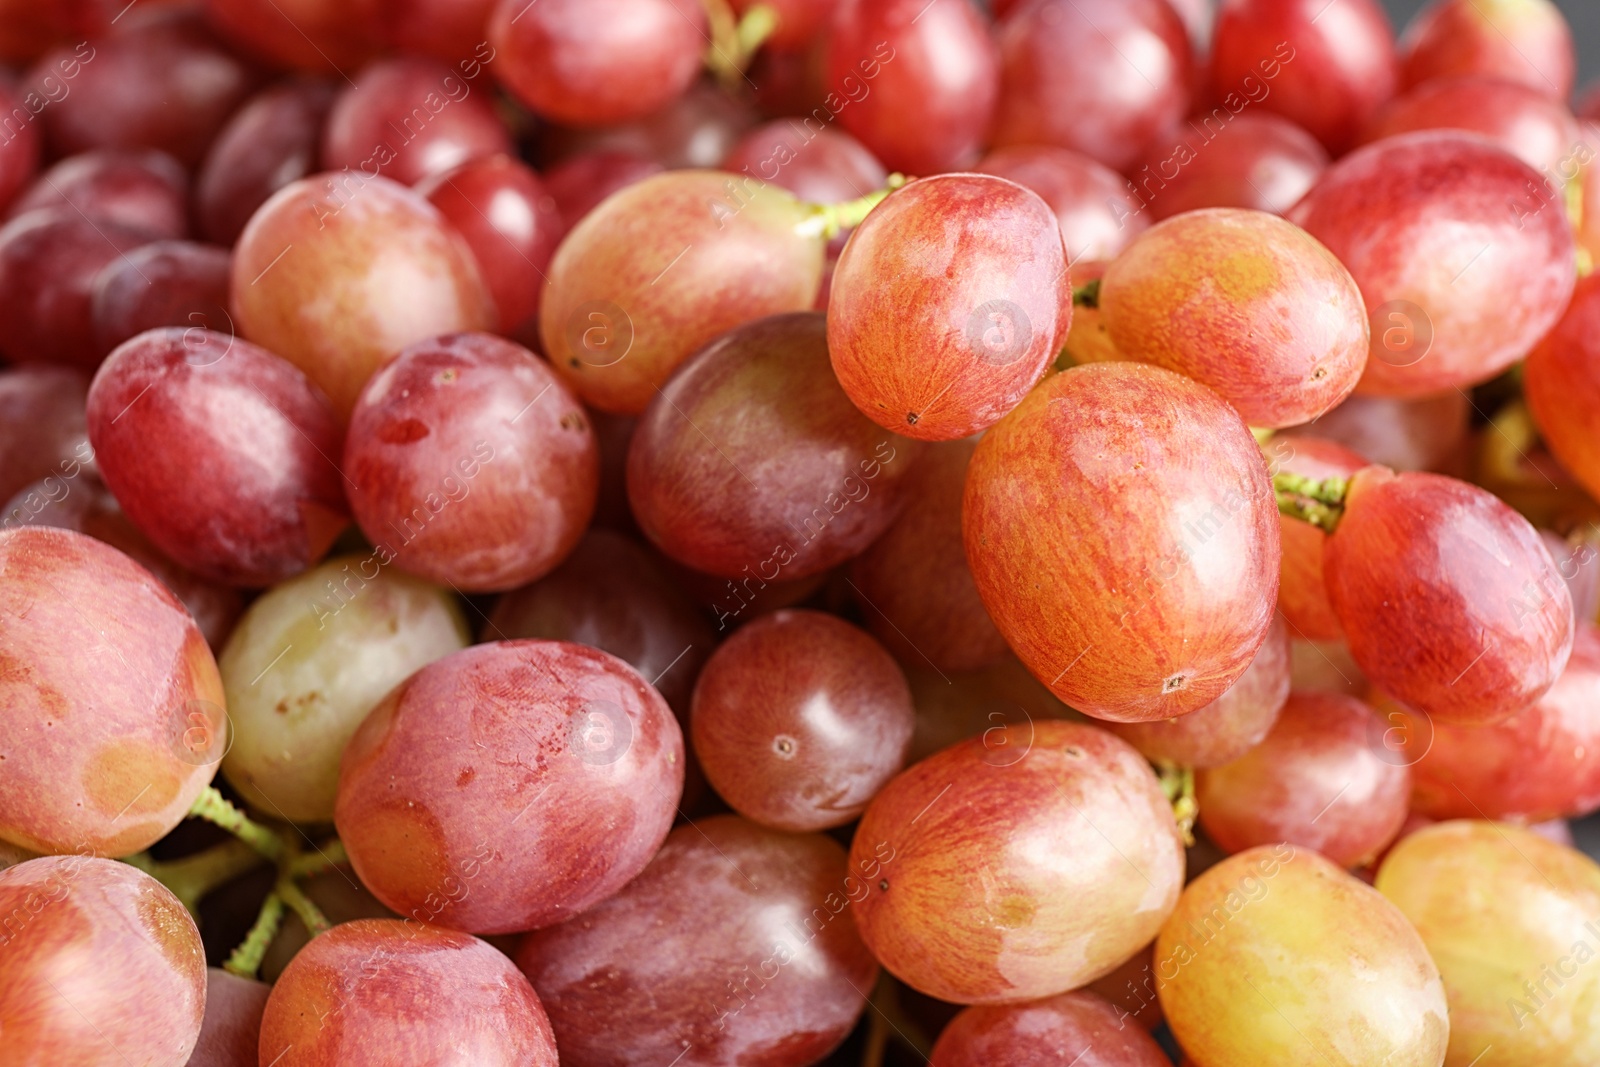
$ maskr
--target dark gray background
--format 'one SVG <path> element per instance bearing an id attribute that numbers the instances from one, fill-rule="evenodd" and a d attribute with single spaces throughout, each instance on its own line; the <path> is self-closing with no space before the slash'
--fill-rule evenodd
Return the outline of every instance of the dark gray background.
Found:
<path id="1" fill-rule="evenodd" d="M 1556 0 L 1557 5 L 1563 12 L 1571 25 L 1578 46 L 1579 64 L 1578 86 L 1583 86 L 1590 80 L 1600 75 L 1600 3 L 1595 0 Z M 1384 0 L 1398 32 L 1403 30 L 1415 13 L 1424 6 L 1427 0 Z"/>

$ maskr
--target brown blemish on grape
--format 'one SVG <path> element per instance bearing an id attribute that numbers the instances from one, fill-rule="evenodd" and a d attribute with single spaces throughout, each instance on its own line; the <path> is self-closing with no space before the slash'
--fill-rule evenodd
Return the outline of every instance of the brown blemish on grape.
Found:
<path id="1" fill-rule="evenodd" d="M 106 743 L 86 764 L 80 777 L 84 794 L 95 811 L 110 818 L 155 813 L 166 807 L 177 797 L 182 784 L 180 777 L 174 773 L 174 762 L 170 755 L 141 740 L 124 738 Z"/>
<path id="2" fill-rule="evenodd" d="M 17 699 L 0 700 L 0 706 L 16 709 L 37 702 L 39 709 L 48 719 L 59 720 L 65 718 L 68 710 L 68 704 L 63 694 L 56 688 L 47 684 L 27 662 L 9 651 L 0 650 L 0 693 L 12 688 L 20 693 Z"/>
<path id="3" fill-rule="evenodd" d="M 464 787 L 469 784 L 476 776 L 476 770 L 471 767 L 466 767 L 461 769 L 456 778 L 456 785 L 459 787 Z"/>
<path id="4" fill-rule="evenodd" d="M 389 444 L 409 444 L 427 437 L 431 432 L 428 426 L 420 420 L 413 418 L 405 418 L 384 425 L 377 433 L 378 439 Z"/>
<path id="5" fill-rule="evenodd" d="M 1163 684 L 1163 693 L 1171 693 L 1183 689 L 1186 683 L 1186 678 L 1182 675 L 1175 675 L 1167 679 Z"/>

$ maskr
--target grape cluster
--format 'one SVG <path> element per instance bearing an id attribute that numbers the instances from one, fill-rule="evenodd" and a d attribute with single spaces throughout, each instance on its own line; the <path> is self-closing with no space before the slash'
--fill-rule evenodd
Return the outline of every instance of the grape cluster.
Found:
<path id="1" fill-rule="evenodd" d="M 1600 809 L 1600 88 L 1576 96 L 1573 33 L 1551 0 L 1434 0 L 1401 35 L 1370 0 L 0 0 L 0 1067 L 1279 1067 L 1595 1067 L 1600 1064 L 1600 866 L 1574 848 L 1568 822 Z"/>

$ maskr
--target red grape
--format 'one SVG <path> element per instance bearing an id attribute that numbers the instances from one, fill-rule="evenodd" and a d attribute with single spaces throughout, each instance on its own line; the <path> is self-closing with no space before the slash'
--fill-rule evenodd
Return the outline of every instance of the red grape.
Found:
<path id="1" fill-rule="evenodd" d="M 1072 713 L 1012 655 L 990 667 L 949 675 L 906 667 L 917 713 L 908 766 L 958 742 L 985 734 L 998 747 L 1006 742 L 1005 733 L 994 728 L 1008 724 L 1016 725 L 1031 721 L 1071 718 Z"/>
<path id="2" fill-rule="evenodd" d="M 577 544 L 593 511 L 598 483 L 598 449 L 584 409 L 544 362 L 520 346 L 489 334 L 456 334 L 418 343 L 404 350 L 369 380 L 352 413 L 343 462 L 352 509 L 367 537 L 400 566 L 433 581 L 474 592 L 502 591 L 539 578 L 555 568 Z"/>
<path id="3" fill-rule="evenodd" d="M 296 574 L 318 561 L 349 521 L 338 467 L 340 428 L 328 401 L 297 368 L 255 345 L 210 330 L 169 328 L 147 332 L 117 349 L 97 373 L 88 396 L 88 424 L 103 479 L 131 519 L 167 555 L 198 574 L 229 585 L 266 586 Z"/>
<path id="4" fill-rule="evenodd" d="M 989 135 L 999 93 L 999 54 L 984 17 L 970 0 L 928 4 L 927 0 L 839 0 L 826 40 L 825 97 L 811 117 L 823 123 L 836 120 L 889 168 L 914 174 L 932 174 L 968 165 L 977 158 Z"/>
<path id="5" fill-rule="evenodd" d="M 1016 183 L 985 175 L 965 174 L 919 180 L 889 195 L 852 234 L 836 266 L 828 311 L 828 347 L 839 382 L 860 410 L 886 429 L 925 441 L 962 438 L 992 425 L 1020 402 L 1056 357 L 1071 320 L 1071 287 L 1061 229 L 1047 203 Z"/>
<path id="6" fill-rule="evenodd" d="M 1137 206 L 1148 206 L 1157 220 L 1204 208 L 1246 208 L 1284 214 L 1303 197 L 1329 163 L 1328 153 L 1314 137 L 1289 120 L 1265 111 L 1242 111 L 1220 127 L 1214 118 L 1204 118 L 1156 141 L 1133 176 Z"/>
<path id="7" fill-rule="evenodd" d="M 786 190 L 717 171 L 674 171 L 642 180 L 616 193 L 582 219 L 564 239 L 552 261 L 539 323 L 543 347 L 555 367 L 587 403 L 606 411 L 630 414 L 642 413 L 677 366 L 704 345 L 734 327 L 766 316 L 809 308 L 815 300 L 822 270 L 824 237 L 802 229 L 809 210 Z"/>
<path id="8" fill-rule="evenodd" d="M 1222 0 L 1213 34 L 1209 92 L 1228 113 L 1237 113 L 1251 105 L 1284 116 L 1305 129 L 1336 154 L 1347 151 L 1375 111 L 1394 94 L 1399 75 L 1393 31 L 1380 3 L 1370 0 Z"/>
<path id="9" fill-rule="evenodd" d="M 1068 149 L 1041 145 L 1014 145 L 995 150 L 984 157 L 975 170 L 1010 180 L 1035 192 L 1050 206 L 1060 225 L 1069 264 L 1111 259 L 1151 224 L 1122 176 L 1092 159 Z"/>
<path id="10" fill-rule="evenodd" d="M 1125 1027 L 1120 1011 L 1093 993 L 1078 991 L 1027 1004 L 967 1007 L 945 1028 L 931 1054 L 930 1067 L 990 1067 L 1001 1062 L 1011 1067 L 1057 1067 L 1065 1063 L 1083 1067 L 1169 1067 L 1170 1063 L 1159 1045 L 1140 1029 Z"/>
<path id="11" fill-rule="evenodd" d="M 203 0 L 207 21 L 234 44 L 277 65 L 330 74 L 358 67 L 377 50 L 378 42 L 370 30 L 376 27 L 383 0 Z"/>
<path id="12" fill-rule="evenodd" d="M 147 232 L 104 221 L 91 221 L 69 207 L 31 212 L 0 227 L 0 354 L 19 362 L 45 361 L 72 364 L 92 371 L 104 353 L 94 339 L 91 303 L 95 281 L 102 268 L 153 238 Z"/>
<path id="13" fill-rule="evenodd" d="M 1401 471 L 1426 470 L 1444 471 L 1458 460 L 1467 440 L 1472 404 L 1468 396 L 1456 389 L 1433 396 L 1407 399 L 1393 397 L 1353 395 L 1309 425 L 1286 430 L 1282 436 L 1293 443 L 1309 435 L 1339 444 L 1371 461 Z"/>
<path id="14" fill-rule="evenodd" d="M 150 876 L 126 864 L 79 856 L 56 856 L 31 860 L 0 871 L 0 913 L 8 916 L 0 942 L 6 965 L 0 969 L 0 1019 L 5 1025 L 7 1060 L 19 1064 L 109 1065 L 138 1063 L 144 1067 L 185 1067 L 201 1030 L 207 987 L 204 953 L 196 926 L 176 897 Z"/>
<path id="15" fill-rule="evenodd" d="M 471 78 L 459 76 L 455 69 L 431 58 L 405 57 L 379 61 L 362 70 L 356 83 L 341 93 L 328 114 L 322 133 L 321 164 L 324 170 L 358 170 L 370 177 L 378 174 L 410 186 L 470 161 L 511 150 L 510 135 L 495 110 L 487 85 L 475 94 Z"/>
<path id="16" fill-rule="evenodd" d="M 1267 636 L 1245 673 L 1213 703 L 1177 718 L 1160 721 L 1102 724 L 1150 759 L 1201 769 L 1220 766 L 1238 759 L 1259 745 L 1276 723 L 1290 692 L 1291 653 L 1288 633 L 1281 619 L 1275 617 Z"/>
<path id="17" fill-rule="evenodd" d="M 991 665 L 1009 657 L 1009 648 L 985 610 L 967 563 L 961 529 L 961 505 L 967 472 L 976 440 L 935 443 L 926 450 L 911 473 L 903 512 L 851 567 L 850 578 L 869 628 L 903 663 L 928 664 L 940 671 L 966 671 Z"/>
<path id="18" fill-rule="evenodd" d="M 389 907 L 420 922 L 483 933 L 523 931 L 563 922 L 611 896 L 643 869 L 670 829 L 682 789 L 684 746 L 680 729 L 663 699 L 630 666 L 600 650 L 564 642 L 527 640 L 477 645 L 422 667 L 374 708 L 344 750 L 335 821 L 361 881 Z"/>
<path id="19" fill-rule="evenodd" d="M 94 286 L 91 309 L 96 345 L 106 353 L 141 333 L 163 327 L 181 327 L 232 334 L 232 319 L 227 309 L 232 262 L 228 249 L 184 241 L 158 241 L 128 252 L 103 268 Z"/>
<path id="20" fill-rule="evenodd" d="M 670 103 L 684 92 L 699 74 L 707 44 L 705 8 L 693 0 L 543 0 L 537 4 L 519 0 L 500 0 L 489 21 L 489 40 L 499 54 L 493 70 L 512 94 L 542 117 L 581 126 L 602 126 L 644 116 Z"/>
<path id="21" fill-rule="evenodd" d="M 668 556 L 690 567 L 759 588 L 781 577 L 789 582 L 819 573 L 861 552 L 891 524 L 905 499 L 907 476 L 920 447 L 882 431 L 852 406 L 830 371 L 822 314 L 808 312 L 768 318 L 739 327 L 701 351 L 675 375 L 641 419 L 633 435 L 628 462 L 628 495 L 641 529 Z"/>
<path id="22" fill-rule="evenodd" d="M 1086 714 L 1121 721 L 1163 720 L 1199 709 L 1222 695 L 1248 668 L 1272 621 L 1280 558 L 1277 509 L 1261 452 L 1237 412 L 1203 387 L 1161 368 L 1135 363 L 1103 363 L 1073 368 L 1049 378 L 980 441 L 969 471 L 964 507 L 964 535 L 969 562 L 989 613 L 1024 663 L 1061 699 Z"/>
<path id="23" fill-rule="evenodd" d="M 1524 394 L 1543 440 L 1565 468 L 1592 494 L 1600 493 L 1600 334 L 1600 277 L 1591 275 L 1578 283 L 1570 305 L 1557 325 L 1529 354 L 1523 369 Z"/>
<path id="24" fill-rule="evenodd" d="M 93 459 L 93 451 L 88 443 L 85 410 L 88 381 L 80 372 L 66 368 L 49 366 L 22 366 L 0 370 L 0 496 L 8 500 L 26 487 L 47 477 L 70 481 Z"/>
<path id="25" fill-rule="evenodd" d="M 863 1009 L 879 968 L 858 935 L 849 904 L 860 892 L 869 869 L 846 868 L 844 851 L 826 836 L 781 834 L 728 815 L 677 828 L 644 871 L 618 894 L 578 919 L 528 935 L 515 955 L 548 1009 L 563 1061 L 571 1067 L 614 1067 L 626 1063 L 685 1067 L 802 1067 L 819 1062 L 847 1036 Z"/>
<path id="26" fill-rule="evenodd" d="M 1427 82 L 1394 100 L 1379 112 L 1364 134 L 1364 143 L 1405 133 L 1433 129 L 1458 129 L 1481 134 L 1545 174 L 1576 173 L 1579 124 L 1564 103 L 1531 86 L 1487 77 L 1463 76 Z"/>
<path id="27" fill-rule="evenodd" d="M 255 211 L 277 190 L 312 173 L 316 167 L 322 125 L 336 94 L 332 85 L 319 81 L 294 79 L 265 90 L 240 107 L 216 136 L 198 173 L 195 188 L 195 215 L 202 234 L 215 243 L 233 245 Z"/>
<path id="28" fill-rule="evenodd" d="M 546 1013 L 528 982 L 502 953 L 476 937 L 423 924 L 386 919 L 365 919 L 344 923 L 313 939 L 290 963 L 273 987 L 262 1019 L 259 1060 L 280 1067 L 447 1067 L 467 1061 L 477 1067 L 557 1067 L 557 1052 Z"/>
<path id="29" fill-rule="evenodd" d="M 1571 31 L 1559 8 L 1548 0 L 1502 0 L 1485 4 L 1474 0 L 1435 0 L 1409 25 L 1401 41 L 1401 75 L 1406 87 L 1454 75 L 1484 75 L 1524 83 L 1555 99 L 1564 100 L 1573 92 L 1576 58 Z"/>
<path id="30" fill-rule="evenodd" d="M 97 222 L 109 222 L 162 237 L 179 238 L 186 236 L 188 179 L 183 167 L 172 157 L 156 150 L 117 148 L 85 152 L 63 160 L 46 170 L 13 202 L 6 216 L 13 219 L 27 212 L 42 209 L 63 208 Z"/>
<path id="31" fill-rule="evenodd" d="M 1368 360 L 1369 330 L 1362 295 L 1349 271 L 1320 243 L 1293 224 L 1266 212 L 1209 208 L 1169 219 L 1134 240 L 1105 270 L 1098 303 L 1111 342 L 1123 357 L 1163 366 L 1202 382 L 1231 403 L 1251 426 L 1274 427 L 1307 423 L 1338 404 L 1354 389 Z"/>
<path id="32" fill-rule="evenodd" d="M 1573 641 L 1574 617 L 1568 590 L 1539 534 L 1527 521 L 1487 491 L 1444 476 L 1367 468 L 1352 479 L 1341 520 L 1323 550 L 1328 595 L 1358 665 L 1376 685 L 1405 704 L 1440 721 L 1468 725 L 1501 721 L 1536 702 L 1550 687 L 1565 667 Z"/>
<path id="33" fill-rule="evenodd" d="M 562 161 L 577 155 L 597 152 L 622 153 L 653 160 L 665 169 L 716 167 L 745 132 L 757 124 L 758 116 L 751 106 L 707 82 L 697 82 L 665 107 L 632 121 L 602 128 L 570 128 L 551 125 L 541 129 L 539 145 L 545 161 Z"/>
<path id="34" fill-rule="evenodd" d="M 1329 601 L 1324 575 L 1323 553 L 1328 534 L 1321 528 L 1293 516 L 1279 515 L 1282 552 L 1278 606 L 1296 639 L 1330 641 L 1343 637 L 1343 631 Z M 1327 478 L 1348 478 L 1370 464 L 1367 459 L 1340 444 L 1313 436 L 1274 441 L 1267 447 L 1276 469 L 1320 481 Z"/>
<path id="35" fill-rule="evenodd" d="M 1149 766 L 1134 749 L 1105 731 L 1072 722 L 1031 722 L 997 727 L 917 763 L 891 781 L 869 806 L 854 835 L 852 867 L 863 872 L 862 895 L 853 898 L 855 918 L 873 954 L 897 977 L 924 993 L 957 1003 L 995 1003 L 1039 998 L 1074 989 L 1111 971 L 1149 942 L 1175 903 L 1182 885 L 1184 858 L 1171 808 Z"/>
<path id="36" fill-rule="evenodd" d="M 26 94 L 15 90 L 11 85 L 0 83 L 0 116 L 5 116 L 4 137 L 0 141 L 0 210 L 5 209 L 15 196 L 29 184 L 39 164 L 42 148 L 39 126 L 33 121 L 32 107 L 27 106 Z"/>
<path id="37" fill-rule="evenodd" d="M 614 192 L 660 172 L 665 168 L 655 160 L 624 151 L 595 150 L 573 156 L 550 169 L 544 174 L 544 189 L 555 201 L 561 216 L 563 232 L 570 230 L 586 215 Z"/>
<path id="38" fill-rule="evenodd" d="M 493 323 L 493 304 L 467 244 L 421 196 L 385 178 L 352 173 L 325 175 L 299 180 L 279 190 L 252 217 L 236 245 L 231 300 L 242 335 L 298 365 L 329 396 L 342 417 L 347 416 L 365 382 L 384 361 L 405 346 L 448 332 L 487 328 Z"/>
<path id="39" fill-rule="evenodd" d="M 1512 155 L 1478 138 L 1455 131 L 1406 134 L 1370 145 L 1335 163 L 1289 216 L 1338 255 L 1362 289 L 1372 324 L 1372 352 L 1359 390 L 1369 393 L 1415 397 L 1472 385 L 1491 378 L 1522 357 L 1557 322 L 1573 291 L 1576 261 L 1572 230 L 1561 204 L 1542 176 Z M 1516 300 L 1504 300 L 1506 280 L 1516 278 Z"/>
<path id="40" fill-rule="evenodd" d="M 381 16 L 382 28 L 387 39 L 403 52 L 424 54 L 447 63 L 456 63 L 475 55 L 481 57 L 479 50 L 486 41 L 487 25 L 496 0 L 385 0 Z M 495 57 L 490 53 L 486 63 Z"/>
<path id="41" fill-rule="evenodd" d="M 1047 144 L 1073 149 L 1119 171 L 1129 168 L 1159 136 L 1183 117 L 1189 106 L 1193 59 L 1188 32 L 1176 10 L 1165 0 L 1040 0 L 1021 6 L 1000 24 L 998 35 L 1002 66 L 1000 99 L 993 136 L 994 145 Z"/>
<path id="42" fill-rule="evenodd" d="M 861 143 L 847 133 L 828 127 L 815 128 L 803 121 L 781 119 L 746 132 L 720 164 L 723 169 L 780 185 L 807 203 L 832 204 L 857 199 L 882 188 L 888 176 L 882 164 Z"/>
<path id="43" fill-rule="evenodd" d="M 1266 740 L 1232 763 L 1200 772 L 1196 782 L 1201 825 L 1212 841 L 1231 853 L 1279 841 L 1314 850 L 1346 868 L 1373 861 L 1396 837 L 1406 816 L 1412 783 L 1410 767 L 1391 757 L 1380 745 L 1387 725 L 1366 703 L 1341 695 L 1292 693 Z"/>
<path id="44" fill-rule="evenodd" d="M 268 985 L 215 968 L 207 969 L 204 1018 L 196 1045 L 186 1067 L 259 1067 L 258 1050 L 261 1021 L 270 990 Z"/>
<path id="45" fill-rule="evenodd" d="M 884 649 L 868 635 L 836 617 L 819 612 L 785 610 L 749 623 L 724 642 L 709 659 L 695 687 L 691 724 L 694 749 L 712 786 L 739 814 L 767 827 L 794 832 L 825 829 L 850 823 L 905 762 L 915 713 L 905 676 Z"/>
<path id="46" fill-rule="evenodd" d="M 547 269 L 565 228 L 558 206 L 532 168 L 509 156 L 497 155 L 470 161 L 428 179 L 417 188 L 465 239 L 495 302 L 501 332 L 511 332 L 526 324 L 534 325 L 547 282 Z"/>

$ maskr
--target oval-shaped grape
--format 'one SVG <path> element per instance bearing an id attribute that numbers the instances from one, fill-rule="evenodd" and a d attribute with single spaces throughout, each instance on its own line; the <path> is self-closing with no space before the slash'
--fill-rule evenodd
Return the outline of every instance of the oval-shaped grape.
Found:
<path id="1" fill-rule="evenodd" d="M 1000 1062 L 1015 1067 L 1052 1067 L 1076 1061 L 1081 1067 L 1169 1067 L 1170 1062 L 1158 1044 L 1141 1029 L 1124 1026 L 1122 1012 L 1091 992 L 1078 991 L 1027 1004 L 967 1007 L 941 1033 L 929 1060 L 931 1067 L 989 1067 Z"/>
<path id="2" fill-rule="evenodd" d="M 342 754 L 347 742 L 377 702 L 418 669 L 468 645 L 469 633 L 460 609 L 450 593 L 381 565 L 376 554 L 335 558 L 271 589 L 250 605 L 218 659 L 234 735 L 221 769 L 229 781 L 252 806 L 271 817 L 301 824 L 332 821 Z"/>
<path id="3" fill-rule="evenodd" d="M 189 180 L 181 164 L 165 153 L 149 149 L 103 149 L 70 156 L 46 170 L 11 206 L 6 216 L 13 219 L 30 211 L 63 208 L 97 222 L 109 222 L 175 240 L 188 234 L 187 203 Z"/>
<path id="4" fill-rule="evenodd" d="M 1059 222 L 1069 264 L 1111 259 L 1150 225 L 1150 217 L 1142 213 L 1142 203 L 1130 192 L 1125 178 L 1087 156 L 1064 148 L 1041 145 L 1010 145 L 988 153 L 979 163 L 975 170 L 1009 180 L 1036 192 L 1050 207 Z"/>
<path id="5" fill-rule="evenodd" d="M 1566 174 L 1575 173 L 1579 146 L 1579 125 L 1565 104 L 1530 86 L 1488 77 L 1465 76 L 1432 81 L 1418 87 L 1388 104 L 1369 126 L 1362 140 L 1369 142 L 1414 131 L 1434 129 L 1457 129 L 1482 134 L 1543 173 L 1554 175 L 1566 168 Z"/>
<path id="6" fill-rule="evenodd" d="M 216 771 L 226 740 L 223 688 L 211 652 L 188 612 L 150 573 L 113 548 L 82 534 L 46 527 L 28 526 L 0 532 L 0 666 L 0 764 L 0 837 L 34 851 L 124 856 L 148 847 L 179 823 Z"/>
<path id="7" fill-rule="evenodd" d="M 107 353 L 145 331 L 168 327 L 183 327 L 189 330 L 232 334 L 232 317 L 226 308 L 233 260 L 227 249 L 184 241 L 157 241 L 131 251 L 105 267 L 95 282 L 91 309 L 96 344 Z"/>
<path id="8" fill-rule="evenodd" d="M 684 748 L 681 730 L 666 703 L 631 667 L 599 650 L 565 642 L 507 641 L 474 646 L 421 668 L 380 702 L 349 741 L 342 760 L 335 822 L 361 880 L 387 905 L 417 921 L 484 933 L 524 931 L 568 920 L 615 893 L 642 869 L 668 834 L 683 785 Z"/>
<path id="9" fill-rule="evenodd" d="M 1034 193 L 1008 180 L 970 173 L 923 179 L 890 194 L 853 233 L 835 268 L 828 308 L 828 344 L 836 376 L 857 407 L 881 426 L 909 437 L 927 440 L 953 440 L 986 429 L 1017 405 L 1055 357 L 1071 321 L 1070 281 L 1061 230 L 1050 207 Z"/>
<path id="10" fill-rule="evenodd" d="M 1460 75 L 1484 75 L 1528 85 L 1553 99 L 1564 100 L 1572 93 L 1576 72 L 1576 56 L 1571 30 L 1557 5 L 1547 0 L 1499 0 L 1490 4 L 1470 0 L 1434 0 L 1410 23 L 1401 40 L 1401 74 L 1404 85 L 1412 86 L 1435 79 Z"/>
<path id="11" fill-rule="evenodd" d="M 1289 120 L 1267 111 L 1243 111 L 1220 124 L 1213 113 L 1159 139 L 1143 157 L 1142 166 L 1131 172 L 1136 205 L 1149 208 L 1154 219 L 1166 219 L 1185 212 L 1209 208 L 1244 208 L 1284 215 L 1306 194 L 1329 163 L 1328 153 L 1314 137 Z"/>
<path id="12" fill-rule="evenodd" d="M 808 203 L 831 204 L 853 200 L 883 188 L 888 176 L 882 164 L 856 139 L 844 131 L 788 119 L 771 122 L 746 133 L 721 162 L 722 169 L 780 185 Z"/>
<path id="13" fill-rule="evenodd" d="M 1528 356 L 1523 369 L 1524 395 L 1545 444 L 1561 463 L 1591 494 L 1600 493 L 1600 331 L 1600 278 L 1592 275 L 1580 281 L 1562 319 Z"/>
<path id="14" fill-rule="evenodd" d="M 580 919 L 528 935 L 515 955 L 549 1012 L 564 1064 L 582 1067 L 678 1062 L 676 1067 L 801 1067 L 819 1062 L 846 1037 L 864 1008 L 879 968 L 857 933 L 849 905 L 869 873 L 846 867 L 843 848 L 825 836 L 781 834 L 733 816 L 719 816 L 676 829 L 648 867 L 622 891 Z"/>
<path id="15" fill-rule="evenodd" d="M 997 727 L 928 758 L 901 773 L 872 801 L 856 830 L 851 855 L 853 869 L 877 865 L 852 907 L 863 938 L 886 968 L 915 989 L 953 1003 L 995 1003 L 1041 998 L 1074 989 L 1108 973 L 1148 942 L 1175 904 L 1183 880 L 1184 856 L 1170 805 L 1145 760 L 1133 748 L 1105 731 L 1075 722 L 1031 722 Z"/>
<path id="16" fill-rule="evenodd" d="M 1132 362 L 1079 366 L 1049 378 L 980 441 L 969 469 L 963 516 L 966 551 L 980 594 L 998 628 L 1029 669 L 1067 704 L 1089 715 L 1120 721 L 1164 720 L 1199 709 L 1222 695 L 1247 669 L 1271 625 L 1280 558 L 1277 508 L 1261 452 L 1236 411 L 1205 388 L 1162 368 Z"/>
<path id="17" fill-rule="evenodd" d="M 76 477 L 94 457 L 88 442 L 85 410 L 88 381 L 82 373 L 68 368 L 39 365 L 0 369 L 0 494 L 8 500 L 32 484 L 47 477 L 69 480 Z"/>

